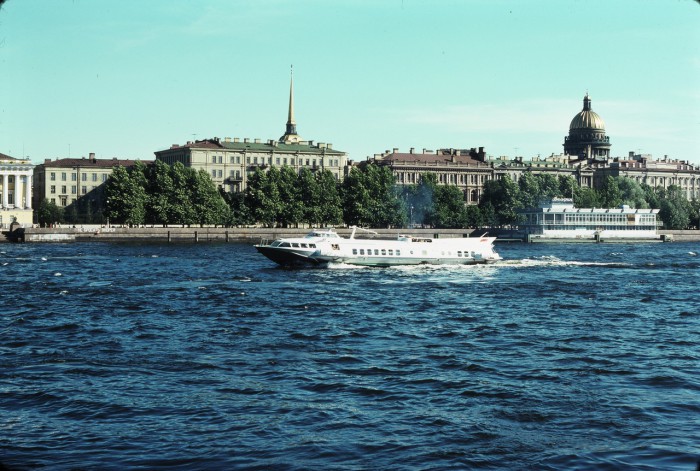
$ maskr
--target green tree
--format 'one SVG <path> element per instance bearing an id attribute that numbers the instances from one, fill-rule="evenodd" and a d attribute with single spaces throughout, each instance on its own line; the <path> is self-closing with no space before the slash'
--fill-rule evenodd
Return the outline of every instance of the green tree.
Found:
<path id="1" fill-rule="evenodd" d="M 619 188 L 617 180 L 611 176 L 608 176 L 605 180 L 603 186 L 599 192 L 599 196 L 603 207 L 608 208 L 618 208 L 622 203 L 622 194 Z"/>
<path id="2" fill-rule="evenodd" d="M 475 228 L 480 227 L 484 225 L 484 217 L 482 211 L 480 207 L 476 205 L 468 205 L 465 210 L 465 216 L 466 218 L 465 223 L 466 227 Z"/>
<path id="3" fill-rule="evenodd" d="M 254 220 L 259 222 L 268 227 L 274 227 L 279 216 L 281 205 L 280 197 L 276 182 L 269 177 L 268 173 L 260 169 L 256 169 L 254 173 L 249 177 L 246 192 L 246 203 Z"/>
<path id="4" fill-rule="evenodd" d="M 696 229 L 700 229 L 700 201 L 694 198 L 690 203 L 690 225 Z"/>
<path id="5" fill-rule="evenodd" d="M 400 193 L 396 187 L 394 177 L 390 168 L 385 166 L 373 164 L 365 165 L 364 172 L 363 170 L 365 185 L 369 194 L 369 213 L 366 215 L 367 219 L 366 223 L 372 227 L 387 227 L 396 226 L 401 227 L 405 225 L 405 211 L 403 203 L 399 197 Z"/>
<path id="6" fill-rule="evenodd" d="M 659 195 L 662 188 L 657 189 L 652 187 L 645 183 L 643 183 L 640 185 L 644 193 L 644 197 L 648 208 L 660 209 L 660 199 Z"/>
<path id="7" fill-rule="evenodd" d="M 299 175 L 299 183 L 300 197 L 303 208 L 302 217 L 302 221 L 312 227 L 318 224 L 322 221 L 321 209 L 321 191 L 317 177 L 307 168 L 303 168 Z"/>
<path id="8" fill-rule="evenodd" d="M 223 200 L 225 201 L 229 208 L 227 221 L 224 223 L 228 226 L 236 226 L 253 224 L 255 221 L 251 215 L 246 200 L 244 192 L 227 192 L 220 188 L 219 192 Z"/>
<path id="9" fill-rule="evenodd" d="M 602 207 L 598 193 L 594 189 L 586 187 L 579 187 L 575 192 L 574 201 L 574 205 L 579 208 L 589 208 Z"/>
<path id="10" fill-rule="evenodd" d="M 671 185 L 666 189 L 664 197 L 660 200 L 660 207 L 659 216 L 666 228 L 679 230 L 688 228 L 690 224 L 692 207 L 690 203 L 685 196 L 681 188 L 675 185 Z"/>
<path id="11" fill-rule="evenodd" d="M 276 176 L 277 184 L 281 204 L 280 213 L 278 219 L 280 223 L 284 228 L 292 225 L 296 226 L 303 220 L 304 210 L 302 200 L 302 193 L 300 189 L 298 175 L 291 167 L 283 166 Z M 270 170 L 271 175 L 277 172 L 277 168 L 273 166 Z"/>
<path id="12" fill-rule="evenodd" d="M 542 193 L 540 186 L 541 179 L 538 178 L 529 171 L 522 174 L 518 181 L 520 206 L 524 208 L 535 208 L 539 206 Z"/>
<path id="13" fill-rule="evenodd" d="M 436 217 L 435 226 L 439 228 L 461 228 L 465 227 L 467 223 L 467 219 L 463 193 L 459 188 L 453 185 L 446 185 L 436 187 L 434 203 Z"/>
<path id="14" fill-rule="evenodd" d="M 561 196 L 560 190 L 559 183 L 558 179 L 553 175 L 549 173 L 538 174 L 537 177 L 539 180 L 540 194 L 542 199 L 550 200 L 550 199 Z"/>
<path id="15" fill-rule="evenodd" d="M 401 196 L 406 213 L 406 219 L 409 225 L 419 224 L 431 226 L 435 224 L 436 218 L 434 203 L 435 194 L 437 186 L 437 176 L 433 173 L 425 173 L 420 176 L 419 184 L 405 185 L 401 187 Z"/>
<path id="16" fill-rule="evenodd" d="M 365 182 L 365 173 L 357 167 L 353 167 L 344 180 L 342 186 L 343 214 L 343 218 L 346 224 L 351 225 L 367 225 L 370 219 L 371 208 L 370 193 Z"/>
<path id="17" fill-rule="evenodd" d="M 62 209 L 52 202 L 47 199 L 42 200 L 37 209 L 37 217 L 39 224 L 43 227 L 48 227 L 54 224 L 63 222 L 63 213 Z"/>
<path id="18" fill-rule="evenodd" d="M 323 170 L 315 173 L 315 180 L 317 184 L 318 204 L 319 208 L 318 212 L 319 220 L 323 225 L 336 225 L 342 223 L 342 202 L 338 183 L 334 174 L 328 170 Z"/>
<path id="19" fill-rule="evenodd" d="M 206 224 L 225 225 L 230 221 L 230 209 L 207 172 L 201 169 L 198 171 L 191 172 L 189 176 L 189 187 L 191 194 L 191 200 L 194 212 L 197 218 L 197 222 L 202 226 Z"/>
<path id="20" fill-rule="evenodd" d="M 160 160 L 156 160 L 154 164 L 149 170 L 147 177 L 148 184 L 147 185 L 146 220 L 151 223 L 165 225 L 169 223 L 173 223 L 170 218 L 172 212 L 171 208 L 172 204 L 170 195 L 174 192 L 174 184 L 170 170 L 170 166 Z"/>
<path id="21" fill-rule="evenodd" d="M 638 182 L 628 177 L 619 177 L 617 180 L 618 186 L 620 193 L 622 204 L 626 204 L 633 208 L 640 209 L 645 209 L 650 207 L 646 199 L 646 195 L 644 190 Z"/>
<path id="22" fill-rule="evenodd" d="M 106 216 L 111 223 L 127 224 L 134 225 L 143 224 L 145 220 L 146 191 L 144 184 L 143 171 L 145 167 L 142 164 L 128 169 L 122 166 L 115 167 L 105 185 Z"/>
<path id="23" fill-rule="evenodd" d="M 579 185 L 575 178 L 571 176 L 566 176 L 560 175 L 558 178 L 559 191 L 559 195 L 566 198 L 574 198 L 575 191 L 578 189 Z"/>
<path id="24" fill-rule="evenodd" d="M 493 221 L 484 221 L 492 225 L 506 225 L 515 224 L 518 220 L 518 216 L 517 211 L 520 207 L 518 188 L 509 175 L 505 174 L 499 179 L 487 181 L 484 186 L 484 191 L 480 205 L 483 207 L 487 203 L 491 205 L 493 212 L 491 214 L 491 208 L 484 212 L 483 215 L 493 216 Z"/>
<path id="25" fill-rule="evenodd" d="M 196 177 L 193 176 L 197 171 L 190 167 L 185 167 L 181 162 L 177 162 L 169 168 L 172 181 L 172 187 L 169 195 L 170 211 L 168 218 L 168 223 L 187 225 L 197 224 L 198 220 L 192 198 L 192 189 L 189 185 Z"/>

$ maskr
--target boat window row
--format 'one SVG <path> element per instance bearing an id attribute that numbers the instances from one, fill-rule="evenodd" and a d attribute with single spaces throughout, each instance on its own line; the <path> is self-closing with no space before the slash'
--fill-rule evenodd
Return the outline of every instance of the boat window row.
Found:
<path id="1" fill-rule="evenodd" d="M 562 231 L 566 230 L 570 231 L 575 230 L 620 231 L 654 231 L 658 228 L 654 225 L 607 225 L 603 224 L 573 225 L 565 225 L 545 224 L 540 226 L 536 226 L 530 230 L 541 228 L 545 230 L 557 230 Z"/>
<path id="2" fill-rule="evenodd" d="M 308 243 L 286 242 L 279 242 L 276 246 L 273 242 L 272 246 L 275 247 L 285 247 L 290 248 L 288 247 L 297 248 L 316 248 L 316 244 L 310 243 L 306 244 Z"/>
<path id="3" fill-rule="evenodd" d="M 630 224 L 639 223 L 654 224 L 656 220 L 656 214 L 623 214 L 605 213 L 595 214 L 585 213 L 565 214 L 547 213 L 545 214 L 526 214 L 527 222 L 531 224 L 605 224 Z"/>
<path id="4" fill-rule="evenodd" d="M 394 249 L 367 249 L 359 248 L 361 249 L 353 248 L 351 254 L 356 255 L 380 256 L 401 256 L 400 249 L 392 250 Z"/>

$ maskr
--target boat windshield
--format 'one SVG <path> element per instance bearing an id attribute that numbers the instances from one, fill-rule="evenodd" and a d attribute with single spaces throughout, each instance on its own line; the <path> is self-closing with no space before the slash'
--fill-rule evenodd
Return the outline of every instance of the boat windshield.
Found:
<path id="1" fill-rule="evenodd" d="M 339 238 L 338 234 L 332 231 L 312 231 L 305 237 L 310 238 L 321 237 L 330 238 Z"/>

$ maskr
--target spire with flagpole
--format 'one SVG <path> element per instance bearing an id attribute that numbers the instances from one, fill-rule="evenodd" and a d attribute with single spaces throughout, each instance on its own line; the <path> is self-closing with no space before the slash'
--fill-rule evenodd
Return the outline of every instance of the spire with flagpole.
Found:
<path id="1" fill-rule="evenodd" d="M 289 101 L 288 120 L 286 124 L 286 131 L 284 135 L 278 141 L 288 144 L 293 143 L 297 143 L 302 139 L 297 135 L 296 128 L 296 124 L 294 118 L 294 110 L 293 87 L 293 65 L 291 65 L 290 72 L 290 90 Z"/>

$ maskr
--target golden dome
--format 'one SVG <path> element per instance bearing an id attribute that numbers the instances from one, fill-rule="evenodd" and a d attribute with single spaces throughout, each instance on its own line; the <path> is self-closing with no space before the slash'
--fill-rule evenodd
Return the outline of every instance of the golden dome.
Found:
<path id="1" fill-rule="evenodd" d="M 582 129 L 586 129 L 605 130 L 605 124 L 602 118 L 598 114 L 591 110 L 590 102 L 591 101 L 587 93 L 584 99 L 584 105 L 583 110 L 572 119 L 569 130 Z"/>

